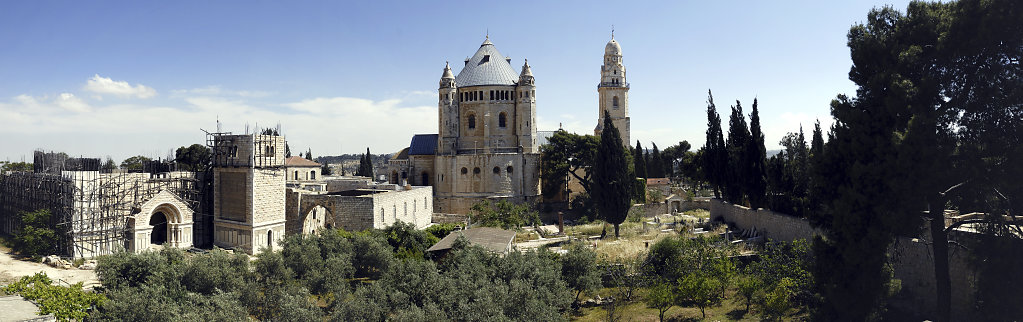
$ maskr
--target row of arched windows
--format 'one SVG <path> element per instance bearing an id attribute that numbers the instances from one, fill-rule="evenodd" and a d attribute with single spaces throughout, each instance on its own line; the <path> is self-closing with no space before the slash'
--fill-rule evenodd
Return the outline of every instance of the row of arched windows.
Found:
<path id="1" fill-rule="evenodd" d="M 483 91 L 468 91 L 459 93 L 459 102 L 481 101 L 486 99 Z M 506 101 L 515 99 L 514 92 L 510 91 L 489 90 L 489 100 L 502 100 Z M 530 91 L 518 91 L 518 98 L 528 98 L 532 95 L 535 95 L 535 90 Z"/>
<path id="2" fill-rule="evenodd" d="M 459 93 L 459 102 L 473 101 L 477 101 L 484 100 L 484 91 L 470 91 L 468 92 L 463 92 Z"/>
<path id="3" fill-rule="evenodd" d="M 466 122 L 468 129 L 475 129 L 476 125 L 476 119 L 475 114 L 468 114 Z M 507 127 L 507 115 L 505 112 L 501 112 L 498 116 L 498 126 L 502 128 Z"/>
<path id="4" fill-rule="evenodd" d="M 507 166 L 506 169 L 506 173 L 510 175 L 513 171 L 513 167 L 511 166 Z M 478 166 L 473 169 L 473 174 L 480 174 L 481 170 Z M 495 166 L 492 171 L 495 174 L 500 174 L 500 168 L 496 166 Z M 464 167 L 460 171 L 462 175 L 464 175 L 468 174 L 468 168 Z"/>

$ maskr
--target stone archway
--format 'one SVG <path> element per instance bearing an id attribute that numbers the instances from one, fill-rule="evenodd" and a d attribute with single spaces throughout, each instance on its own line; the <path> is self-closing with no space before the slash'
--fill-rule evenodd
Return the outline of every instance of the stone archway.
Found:
<path id="1" fill-rule="evenodd" d="M 150 216 L 149 225 L 153 227 L 150 236 L 150 243 L 153 245 L 162 245 L 168 241 L 168 223 L 167 216 L 162 211 L 158 211 Z"/>
<path id="2" fill-rule="evenodd" d="M 138 211 L 133 218 L 128 218 L 129 228 L 133 232 L 129 234 L 132 238 L 125 246 L 130 246 L 129 251 L 136 252 L 141 252 L 159 245 L 164 245 L 168 247 L 183 248 L 192 247 L 193 212 L 182 200 L 175 195 L 167 191 L 161 191 L 140 206 Z"/>

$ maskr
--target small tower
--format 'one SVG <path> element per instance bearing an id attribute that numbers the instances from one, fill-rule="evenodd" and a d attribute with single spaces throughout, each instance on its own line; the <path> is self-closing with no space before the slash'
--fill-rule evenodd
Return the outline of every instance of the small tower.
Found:
<path id="1" fill-rule="evenodd" d="M 629 84 L 626 77 L 626 69 L 623 63 L 620 44 L 614 39 L 612 32 L 612 39 L 606 44 L 603 63 L 601 67 L 601 80 L 598 86 L 599 99 L 598 120 L 594 135 L 600 136 L 603 129 L 603 122 L 604 110 L 610 113 L 613 124 L 620 130 L 623 146 L 630 146 L 630 119 L 628 111 L 628 98 Z"/>
<path id="2" fill-rule="evenodd" d="M 527 59 L 524 63 L 519 78 L 517 91 L 519 92 L 517 112 L 522 116 L 518 118 L 518 132 L 520 136 L 519 142 L 523 149 L 523 152 L 530 153 L 539 152 L 537 144 L 535 123 L 536 117 L 535 80 Z"/>
<path id="3" fill-rule="evenodd" d="M 454 154 L 458 148 L 456 147 L 459 134 L 459 109 L 457 97 L 457 88 L 455 78 L 447 61 L 439 85 L 439 101 L 438 105 L 439 117 L 439 135 L 437 151 L 438 154 Z"/>
<path id="4" fill-rule="evenodd" d="M 214 210 L 214 245 L 224 248 L 238 248 L 249 254 L 257 253 L 261 248 L 273 249 L 284 238 L 285 226 L 285 178 L 284 169 L 286 144 L 284 136 L 257 134 L 232 135 L 228 133 L 213 133 L 208 139 L 213 154 L 212 159 L 214 178 L 213 194 Z"/>

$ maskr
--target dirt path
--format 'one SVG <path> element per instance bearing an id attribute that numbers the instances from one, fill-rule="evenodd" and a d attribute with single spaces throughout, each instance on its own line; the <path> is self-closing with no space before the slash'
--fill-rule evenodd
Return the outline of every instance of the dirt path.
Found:
<path id="1" fill-rule="evenodd" d="M 97 276 L 93 270 L 83 270 L 75 268 L 64 270 L 66 269 L 55 268 L 42 263 L 26 261 L 16 259 L 10 254 L 9 250 L 4 250 L 0 252 L 0 284 L 6 284 L 16 280 L 23 276 L 27 276 L 32 275 L 38 272 L 43 272 L 56 283 L 62 285 L 67 285 L 61 281 L 72 284 L 82 281 L 86 288 L 90 288 L 99 284 Z"/>

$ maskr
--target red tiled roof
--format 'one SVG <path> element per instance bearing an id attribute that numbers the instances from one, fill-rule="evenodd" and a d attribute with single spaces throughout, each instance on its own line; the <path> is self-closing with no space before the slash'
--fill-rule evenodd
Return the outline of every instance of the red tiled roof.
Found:
<path id="1" fill-rule="evenodd" d="M 648 178 L 647 180 L 647 184 L 648 186 L 657 185 L 666 185 L 670 184 L 670 179 L 666 178 Z"/>
<path id="2" fill-rule="evenodd" d="M 285 165 L 289 167 L 319 167 L 322 165 L 318 163 L 298 156 L 293 156 L 286 159 Z"/>

